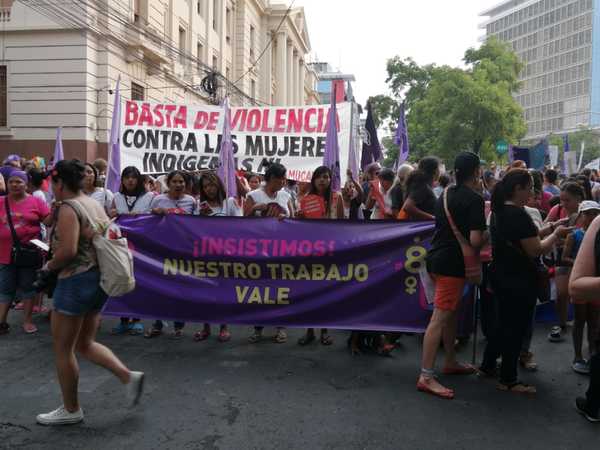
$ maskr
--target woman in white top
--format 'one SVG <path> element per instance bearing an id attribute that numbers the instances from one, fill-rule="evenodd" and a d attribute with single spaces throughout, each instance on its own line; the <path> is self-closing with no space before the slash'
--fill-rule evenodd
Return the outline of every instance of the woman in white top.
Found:
<path id="1" fill-rule="evenodd" d="M 115 193 L 110 216 L 113 217 L 124 215 L 148 214 L 151 212 L 150 207 L 154 195 L 146 191 L 144 177 L 136 167 L 130 166 L 122 170 L 120 191 Z M 119 335 L 127 334 L 134 335 L 140 335 L 144 333 L 144 328 L 139 318 L 134 318 L 122 317 L 120 324 L 112 329 L 112 334 Z"/>
<path id="2" fill-rule="evenodd" d="M 244 217 L 269 217 L 282 219 L 293 215 L 293 208 L 290 195 L 283 190 L 286 184 L 286 169 L 282 164 L 274 163 L 267 167 L 264 178 L 266 183 L 258 189 L 249 193 L 244 206 Z M 257 325 L 254 332 L 248 339 L 250 343 L 256 343 L 262 340 L 263 327 Z M 277 333 L 274 338 L 274 342 L 281 344 L 287 342 L 287 336 L 283 327 L 277 327 Z"/>
<path id="3" fill-rule="evenodd" d="M 113 204 L 114 196 L 112 192 L 104 188 L 96 187 L 98 176 L 98 171 L 91 163 L 85 163 L 85 177 L 83 181 L 83 190 L 84 194 L 96 200 L 104 209 L 107 215 L 109 215 Z"/>
<path id="4" fill-rule="evenodd" d="M 218 176 L 213 172 L 204 172 L 199 179 L 199 213 L 201 216 L 214 217 L 242 217 L 242 212 L 236 202 L 235 198 L 231 197 L 227 198 L 227 194 L 224 185 Z M 196 342 L 205 341 L 211 334 L 210 323 L 205 323 L 203 329 L 194 333 L 194 339 Z M 231 338 L 231 334 L 226 324 L 221 324 L 218 341 L 222 343 L 229 341 Z"/>

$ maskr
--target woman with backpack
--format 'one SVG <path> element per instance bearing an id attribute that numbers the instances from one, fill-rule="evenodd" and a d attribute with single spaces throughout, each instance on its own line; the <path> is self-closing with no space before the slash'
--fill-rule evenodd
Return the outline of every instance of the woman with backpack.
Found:
<path id="1" fill-rule="evenodd" d="M 150 214 L 150 207 L 154 194 L 146 191 L 145 182 L 145 178 L 135 166 L 129 166 L 122 171 L 121 178 L 121 185 L 119 191 L 114 194 L 114 199 L 111 210 L 111 217 L 142 214 Z M 119 335 L 125 334 L 136 335 L 141 335 L 145 331 L 140 319 L 124 317 L 120 319 L 120 324 L 112 329 L 112 334 Z"/>
<path id="2" fill-rule="evenodd" d="M 476 371 L 472 366 L 459 363 L 456 359 L 455 343 L 458 320 L 457 312 L 466 284 L 466 267 L 462 245 L 459 241 L 459 232 L 465 244 L 471 247 L 472 252 L 477 255 L 486 242 L 486 232 L 485 208 L 483 197 L 476 191 L 479 182 L 480 168 L 479 156 L 464 151 L 455 158 L 456 185 L 445 190 L 435 205 L 436 230 L 427 260 L 427 269 L 435 282 L 434 311 L 426 332 L 423 345 L 422 368 L 417 384 L 417 390 L 447 399 L 454 399 L 454 391 L 444 386 L 436 380 L 434 368 L 436 357 L 441 341 L 445 350 L 445 363 L 442 373 L 446 375 L 471 375 Z"/>
<path id="3" fill-rule="evenodd" d="M 51 234 L 52 257 L 38 275 L 38 282 L 48 283 L 54 275 L 57 279 L 53 297 L 54 303 L 51 326 L 58 376 L 62 392 L 63 404 L 53 412 L 37 415 L 37 422 L 44 425 L 62 425 L 80 423 L 84 416 L 79 403 L 78 392 L 79 371 L 76 353 L 92 362 L 109 370 L 124 384 L 132 404 L 137 404 L 142 393 L 144 373 L 130 371 L 107 347 L 95 341 L 100 321 L 100 313 L 107 299 L 107 295 L 100 286 L 100 274 L 97 255 L 92 240 L 95 234 L 106 229 L 110 221 L 101 205 L 81 192 L 86 168 L 79 160 L 59 161 L 51 172 L 52 187 L 55 198 L 59 202 L 56 225 Z"/>

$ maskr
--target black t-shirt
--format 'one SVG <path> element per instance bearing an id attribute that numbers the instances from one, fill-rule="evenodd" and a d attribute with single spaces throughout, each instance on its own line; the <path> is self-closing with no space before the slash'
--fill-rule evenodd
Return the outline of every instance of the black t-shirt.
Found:
<path id="1" fill-rule="evenodd" d="M 392 188 L 390 194 L 392 202 L 392 210 L 401 210 L 403 205 L 404 199 L 404 195 L 402 187 L 400 184 L 398 184 Z"/>
<path id="2" fill-rule="evenodd" d="M 449 224 L 444 209 L 443 196 L 442 194 L 435 204 L 436 230 L 431 249 L 427 258 L 427 268 L 430 273 L 447 276 L 461 278 L 465 277 L 464 259 L 460 246 Z M 463 186 L 454 186 L 449 189 L 448 196 L 448 206 L 453 219 L 458 228 L 464 237 L 469 240 L 471 231 L 486 231 L 485 206 L 483 198 L 470 188 Z"/>
<path id="3" fill-rule="evenodd" d="M 501 211 L 492 214 L 490 226 L 493 259 L 492 268 L 492 280 L 494 288 L 498 290 L 510 290 L 535 292 L 537 288 L 537 271 L 536 260 L 527 255 L 520 244 L 520 240 L 538 236 L 538 230 L 531 218 L 523 208 L 511 205 L 505 205 Z"/>
<path id="4" fill-rule="evenodd" d="M 432 188 L 428 185 L 415 189 L 411 189 L 408 193 L 408 197 L 412 199 L 416 207 L 421 210 L 429 214 L 433 215 L 435 214 L 436 200 L 437 200 Z"/>

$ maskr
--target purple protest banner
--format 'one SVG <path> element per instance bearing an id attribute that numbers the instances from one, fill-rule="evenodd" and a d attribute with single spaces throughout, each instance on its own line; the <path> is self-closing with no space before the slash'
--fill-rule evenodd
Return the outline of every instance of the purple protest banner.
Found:
<path id="1" fill-rule="evenodd" d="M 234 218 L 210 218 L 171 215 L 124 217 L 118 221 L 133 250 L 137 286 L 135 291 L 123 297 L 109 300 L 103 314 L 121 317 L 138 317 L 181 321 L 273 326 L 419 332 L 426 328 L 431 313 L 419 278 L 434 227 L 432 222 L 401 223 L 384 221 L 373 223 L 342 221 L 311 221 Z"/>

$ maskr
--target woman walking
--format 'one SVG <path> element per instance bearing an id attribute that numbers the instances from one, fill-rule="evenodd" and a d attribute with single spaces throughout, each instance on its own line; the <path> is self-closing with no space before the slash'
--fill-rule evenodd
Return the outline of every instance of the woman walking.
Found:
<path id="1" fill-rule="evenodd" d="M 454 399 L 454 391 L 444 386 L 436 380 L 434 368 L 436 355 L 442 341 L 445 349 L 445 361 L 442 373 L 446 375 L 468 375 L 475 372 L 474 367 L 456 362 L 455 343 L 458 319 L 457 312 L 466 283 L 465 266 L 462 250 L 457 238 L 456 232 L 460 232 L 476 254 L 486 244 L 485 232 L 486 228 L 484 199 L 476 192 L 480 171 L 480 161 L 478 156 L 472 153 L 465 152 L 458 155 L 455 160 L 456 186 L 446 189 L 435 205 L 436 231 L 427 261 L 427 268 L 435 282 L 434 310 L 424 338 L 421 375 L 418 380 L 417 389 L 446 399 Z M 459 229 L 455 232 L 453 224 Z M 447 201 L 447 212 L 445 207 Z"/>
<path id="2" fill-rule="evenodd" d="M 54 298 L 54 311 L 51 317 L 51 325 L 58 377 L 63 397 L 63 405 L 51 412 L 37 416 L 37 422 L 44 425 L 64 425 L 82 422 L 84 415 L 79 403 L 78 392 L 79 371 L 76 353 L 92 362 L 109 370 L 124 384 L 132 405 L 137 403 L 142 394 L 144 373 L 130 371 L 107 347 L 95 341 L 100 321 L 100 313 L 108 297 L 100 288 L 100 273 L 96 254 L 92 241 L 94 234 L 103 231 L 108 226 L 109 220 L 102 207 L 95 201 L 87 197 L 82 191 L 85 167 L 80 161 L 74 160 L 58 162 L 51 174 L 53 193 L 60 204 L 55 227 L 52 233 L 51 242 L 53 257 L 45 266 L 41 274 L 47 280 L 52 273 L 58 277 Z"/>

